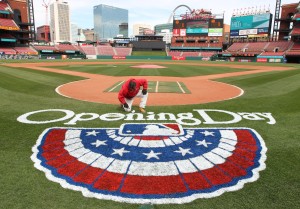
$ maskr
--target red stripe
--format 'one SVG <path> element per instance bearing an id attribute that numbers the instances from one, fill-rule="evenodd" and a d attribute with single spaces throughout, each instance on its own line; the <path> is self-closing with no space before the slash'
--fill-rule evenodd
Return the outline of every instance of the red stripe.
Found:
<path id="1" fill-rule="evenodd" d="M 106 171 L 99 179 L 95 182 L 94 187 L 97 189 L 111 191 L 115 191 L 119 189 L 121 182 L 124 176 L 124 174 L 119 174 Z"/>
<path id="2" fill-rule="evenodd" d="M 127 175 L 123 186 L 121 190 L 121 192 L 125 193 L 134 194 L 170 194 L 175 193 L 186 192 L 187 190 L 180 176 L 176 175 L 177 176 L 131 176 Z"/>
<path id="3" fill-rule="evenodd" d="M 218 166 L 222 169 L 222 170 L 229 174 L 230 176 L 235 177 L 245 176 L 248 173 L 245 170 L 239 167 L 228 161 L 226 161 L 226 162 Z"/>
<path id="4" fill-rule="evenodd" d="M 66 154 L 52 160 L 45 162 L 49 165 L 55 168 L 61 167 L 62 166 L 66 164 L 75 160 L 76 160 L 78 159 L 71 156 L 68 154 Z"/>
<path id="5" fill-rule="evenodd" d="M 210 185 L 204 177 L 199 173 L 185 173 L 183 174 L 182 174 L 186 183 L 188 184 L 189 189 L 194 190 L 204 189 L 212 187 Z"/>
<path id="6" fill-rule="evenodd" d="M 77 160 L 74 161 L 59 169 L 56 171 L 62 175 L 69 176 L 67 177 L 72 177 L 77 173 L 85 168 L 87 165 Z"/>
<path id="7" fill-rule="evenodd" d="M 56 141 L 58 142 L 54 142 L 50 144 L 43 145 L 42 147 L 43 151 L 48 152 L 46 151 L 51 151 L 58 148 L 63 148 L 65 146 L 63 142 L 64 141 L 58 141 L 60 142 Z"/>
<path id="8" fill-rule="evenodd" d="M 88 184 L 92 184 L 96 179 L 103 171 L 103 170 L 99 168 L 95 168 L 90 166 L 84 170 L 79 174 L 75 177 L 72 179 L 76 182 L 78 182 Z"/>
<path id="9" fill-rule="evenodd" d="M 254 161 L 256 155 L 255 152 L 250 152 L 244 149 L 242 149 L 239 147 L 237 147 L 234 152 L 234 154 L 237 154 L 241 156 L 245 157 L 250 161 Z"/>
<path id="10" fill-rule="evenodd" d="M 249 167 L 254 165 L 254 162 L 252 161 L 246 160 L 245 158 L 241 157 L 238 156 L 234 154 L 235 155 L 233 155 L 228 158 L 227 159 L 236 164 L 240 166 L 245 169 L 247 169 Z"/>
<path id="11" fill-rule="evenodd" d="M 256 141 L 253 137 L 250 131 L 248 130 L 234 130 L 234 131 L 238 137 L 238 141 L 244 143 L 250 144 L 252 145 L 256 145 Z"/>
<path id="12" fill-rule="evenodd" d="M 178 131 L 179 134 L 180 132 L 180 130 L 178 124 L 162 124 L 168 127 L 177 131 Z"/>
<path id="13" fill-rule="evenodd" d="M 217 185 L 227 183 L 233 180 L 232 179 L 232 178 L 224 174 L 221 170 L 216 167 L 214 167 L 212 168 L 207 170 L 203 170 L 202 172 L 212 184 L 213 185 Z"/>
<path id="14" fill-rule="evenodd" d="M 50 130 L 44 142 L 44 146 L 45 145 L 49 143 L 52 143 L 58 141 L 56 142 L 63 141 L 65 138 L 65 134 L 67 130 L 63 129 L 54 129 Z"/>
<path id="15" fill-rule="evenodd" d="M 238 143 L 237 146 L 238 147 L 244 149 L 246 149 L 252 152 L 256 152 L 258 148 L 256 145 L 251 145 L 242 143 Z"/>
<path id="16" fill-rule="evenodd" d="M 65 149 L 61 148 L 60 149 L 56 149 L 51 151 L 43 152 L 42 155 L 46 160 L 50 160 L 54 158 L 67 153 L 67 151 Z"/>

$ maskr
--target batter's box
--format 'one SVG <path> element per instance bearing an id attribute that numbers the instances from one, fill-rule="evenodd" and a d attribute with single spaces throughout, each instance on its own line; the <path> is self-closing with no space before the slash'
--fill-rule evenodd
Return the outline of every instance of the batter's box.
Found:
<path id="1" fill-rule="evenodd" d="M 175 81 L 168 82 L 166 81 L 148 81 L 148 92 L 153 93 L 175 93 L 184 94 L 188 94 L 192 93 L 190 91 L 183 82 Z M 112 86 L 105 90 L 104 92 L 119 92 L 119 91 L 124 83 L 126 81 L 119 81 Z"/>

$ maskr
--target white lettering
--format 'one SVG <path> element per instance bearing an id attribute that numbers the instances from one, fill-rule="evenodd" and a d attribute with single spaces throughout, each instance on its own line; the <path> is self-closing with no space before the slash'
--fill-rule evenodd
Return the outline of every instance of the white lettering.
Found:
<path id="1" fill-rule="evenodd" d="M 125 116 L 124 114 L 118 113 L 106 113 L 108 114 L 104 114 L 100 116 L 100 119 L 106 121 L 115 121 L 122 120 Z"/>
<path id="2" fill-rule="evenodd" d="M 255 121 L 260 121 L 265 120 L 269 124 L 276 124 L 276 121 L 272 114 L 267 112 L 261 113 L 255 112 L 251 113 L 243 112 L 234 113 L 229 111 L 213 109 L 194 109 L 193 111 L 197 112 L 200 116 L 196 117 L 191 112 L 183 113 L 179 113 L 175 115 L 171 113 L 159 113 L 149 112 L 145 115 L 141 113 L 137 113 L 133 112 L 127 114 L 117 113 L 108 113 L 101 115 L 94 113 L 83 113 L 75 114 L 72 110 L 56 109 L 50 109 L 46 110 L 40 110 L 27 113 L 20 116 L 17 119 L 19 122 L 29 124 L 45 124 L 52 123 L 69 120 L 63 124 L 70 125 L 76 125 L 80 121 L 90 121 L 94 120 L 98 118 L 102 121 L 118 121 L 122 120 L 127 121 L 170 121 L 176 121 L 178 124 L 190 126 L 195 126 L 201 124 L 227 124 L 238 123 L 243 119 Z M 64 113 L 65 115 L 61 117 L 57 116 L 57 118 L 43 121 L 31 119 L 29 118 L 40 113 L 48 113 L 45 117 L 55 117 L 54 114 Z"/>
<path id="3" fill-rule="evenodd" d="M 174 114 L 170 113 L 161 113 L 157 114 L 158 116 L 158 120 L 173 120 L 175 121 L 176 120 L 176 116 L 175 118 Z M 169 118 L 169 119 L 166 118 L 167 115 Z"/>
<path id="4" fill-rule="evenodd" d="M 190 125 L 192 126 L 201 124 L 201 121 L 198 119 L 194 118 L 192 113 L 180 113 L 176 115 L 180 118 L 176 119 L 177 124 L 178 123 L 184 125 Z M 186 122 L 184 122 L 184 120 L 193 121 L 192 123 Z"/>
<path id="5" fill-rule="evenodd" d="M 40 110 L 27 113 L 20 116 L 17 119 L 19 122 L 29 124 L 44 124 L 57 122 L 66 120 L 71 118 L 76 114 L 73 111 L 60 109 L 50 109 L 46 110 Z M 28 117 L 35 114 L 41 113 L 45 113 L 46 112 L 62 112 L 66 114 L 65 116 L 57 119 L 43 121 L 39 121 L 29 120 Z"/>
<path id="6" fill-rule="evenodd" d="M 74 118 L 68 122 L 63 124 L 70 125 L 77 125 L 75 124 L 79 121 L 88 121 L 93 120 L 99 117 L 99 115 L 95 113 L 79 113 L 81 114 L 76 114 Z M 91 117 L 86 117 L 86 116 L 90 116 Z"/>
<path id="7" fill-rule="evenodd" d="M 147 120 L 156 120 L 155 117 L 155 113 L 153 112 L 147 112 L 148 115 L 146 116 Z"/>
<path id="8" fill-rule="evenodd" d="M 130 113 L 128 114 L 127 114 L 125 119 L 123 120 L 128 120 L 133 121 L 131 120 L 135 121 L 134 120 L 140 121 L 145 120 L 143 114 L 141 113 Z M 136 116 L 136 119 L 134 119 L 134 116 Z"/>
<path id="9" fill-rule="evenodd" d="M 266 123 L 273 125 L 274 124 L 276 124 L 276 120 L 275 119 L 272 115 L 272 113 L 256 113 L 256 114 L 264 117 L 269 119 L 269 122 Z"/>
<path id="10" fill-rule="evenodd" d="M 199 114 L 204 120 L 203 124 L 226 124 L 237 123 L 242 120 L 242 117 L 239 115 L 238 114 L 227 111 L 222 110 L 206 109 L 200 110 L 202 109 L 194 109 L 195 112 L 196 110 Z M 232 120 L 226 121 L 217 121 L 212 119 L 207 113 L 208 112 L 218 112 L 227 114 L 232 116 L 233 118 Z"/>
<path id="11" fill-rule="evenodd" d="M 237 113 L 242 116 L 244 119 L 251 120 L 265 120 L 265 119 L 260 117 L 255 113 L 250 113 L 242 112 Z"/>

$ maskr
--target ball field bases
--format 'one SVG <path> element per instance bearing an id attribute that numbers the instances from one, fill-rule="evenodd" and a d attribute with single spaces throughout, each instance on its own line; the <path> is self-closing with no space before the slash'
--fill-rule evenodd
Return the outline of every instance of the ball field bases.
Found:
<path id="1" fill-rule="evenodd" d="M 232 192 L 227 192 L 217 197 L 206 199 L 198 199 L 192 202 L 181 205 L 154 205 L 153 208 L 170 208 L 174 209 L 207 208 L 300 208 L 299 196 L 300 180 L 300 139 L 300 65 L 282 64 L 238 63 L 243 68 L 233 68 L 225 66 L 233 63 L 222 63 L 222 67 L 214 66 L 202 66 L 182 65 L 186 63 L 200 63 L 193 61 L 176 61 L 181 65 L 169 65 L 171 61 L 165 61 L 164 65 L 169 69 L 130 69 L 131 64 L 123 63 L 91 65 L 74 63 L 59 67 L 60 69 L 115 76 L 169 76 L 182 77 L 204 75 L 248 70 L 247 66 L 258 65 L 263 69 L 266 66 L 289 66 L 296 70 L 276 71 L 217 79 L 217 81 L 237 86 L 244 90 L 244 94 L 237 98 L 224 101 L 204 104 L 169 106 L 150 106 L 146 109 L 156 112 L 181 113 L 190 112 L 194 109 L 216 109 L 234 112 L 271 112 L 276 120 L 275 126 L 268 124 L 264 121 L 257 121 L 243 120 L 236 124 L 222 125 L 224 127 L 246 127 L 254 129 L 262 136 L 268 149 L 267 154 L 266 169 L 260 172 L 260 178 L 252 183 L 248 183 L 240 190 Z M 102 114 L 110 112 L 123 112 L 118 105 L 103 104 L 81 101 L 61 96 L 55 92 L 56 87 L 82 78 L 73 76 L 21 68 L 10 67 L 8 62 L 21 62 L 1 60 L 0 69 L 0 111 L 1 123 L 0 144 L 1 154 L 0 169 L 1 201 L 0 208 L 6 209 L 21 208 L 114 208 L 140 208 L 144 206 L 85 197 L 79 192 L 63 188 L 57 183 L 51 182 L 46 178 L 44 173 L 34 168 L 33 163 L 30 158 L 34 146 L 39 135 L 46 129 L 50 127 L 66 127 L 61 121 L 51 124 L 32 125 L 20 123 L 16 120 L 22 114 L 33 111 L 47 109 L 64 109 L 71 110 L 76 113 L 91 112 Z M 97 120 L 78 122 L 74 127 L 118 127 L 125 121 L 105 122 Z M 35 116 L 35 120 L 46 120 L 60 115 L 46 113 Z M 138 63 L 155 64 L 156 60 L 137 60 Z M 209 125 L 202 124 L 198 127 L 217 127 Z M 226 120 L 226 116 L 222 116 L 219 120 Z"/>

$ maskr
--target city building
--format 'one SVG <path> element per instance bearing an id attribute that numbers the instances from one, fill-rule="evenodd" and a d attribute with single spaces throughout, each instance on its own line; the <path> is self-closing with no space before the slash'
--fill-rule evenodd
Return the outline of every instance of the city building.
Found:
<path id="1" fill-rule="evenodd" d="M 82 32 L 84 34 L 86 41 L 93 41 L 91 42 L 97 41 L 95 36 L 94 29 L 83 29 Z"/>
<path id="2" fill-rule="evenodd" d="M 71 24 L 71 42 L 73 43 L 77 43 L 77 41 L 86 41 L 86 38 L 84 34 L 82 29 L 77 26 L 79 25 L 72 23 Z"/>
<path id="3" fill-rule="evenodd" d="M 166 30 L 166 29 L 170 31 L 173 31 L 173 23 L 166 23 L 164 24 L 159 24 L 154 26 L 155 35 L 156 34 L 162 33 L 161 32 Z"/>
<path id="4" fill-rule="evenodd" d="M 146 33 L 151 30 L 152 30 L 152 26 L 147 24 L 134 24 L 133 27 L 133 36 L 144 35 L 145 35 L 145 31 Z"/>
<path id="5" fill-rule="evenodd" d="M 50 30 L 51 35 L 51 39 L 56 43 L 61 42 L 66 42 L 64 41 L 70 42 L 71 40 L 71 36 L 70 15 L 70 10 L 68 2 L 66 2 L 62 0 L 55 0 L 50 6 L 50 26 L 51 32 Z"/>
<path id="6" fill-rule="evenodd" d="M 128 10 L 111 6 L 101 4 L 94 7 L 93 13 L 94 17 L 94 30 L 95 34 L 94 35 L 96 40 L 112 39 L 113 38 L 118 36 L 119 35 L 123 35 L 123 37 L 128 37 Z"/>
<path id="7" fill-rule="evenodd" d="M 49 25 L 45 25 L 37 27 L 37 35 L 36 40 L 40 42 L 44 42 L 47 43 L 51 42 L 50 32 L 50 28 Z"/>

